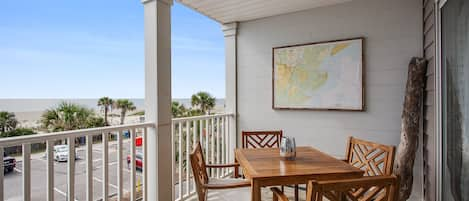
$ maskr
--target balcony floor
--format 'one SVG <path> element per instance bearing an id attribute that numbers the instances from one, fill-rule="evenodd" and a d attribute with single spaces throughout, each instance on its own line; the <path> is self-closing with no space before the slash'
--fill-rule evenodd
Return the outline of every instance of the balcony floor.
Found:
<path id="1" fill-rule="evenodd" d="M 240 200 L 238 196 L 229 197 L 229 199 L 219 197 L 214 193 L 212 197 L 210 193 L 207 201 L 250 201 L 250 199 L 244 200 Z M 265 201 L 272 201 L 272 194 L 270 190 L 270 187 L 266 187 L 262 189 L 262 200 Z M 294 188 L 286 187 L 285 188 L 285 192 L 288 197 L 290 201 L 294 201 Z M 240 189 L 231 189 L 229 194 L 234 195 L 238 195 L 245 194 L 246 192 Z M 306 199 L 306 191 L 299 190 L 299 200 L 301 201 L 305 201 Z M 197 196 L 195 195 L 188 199 L 190 201 L 198 201 Z M 248 192 L 248 197 L 250 194 L 250 192 Z"/>

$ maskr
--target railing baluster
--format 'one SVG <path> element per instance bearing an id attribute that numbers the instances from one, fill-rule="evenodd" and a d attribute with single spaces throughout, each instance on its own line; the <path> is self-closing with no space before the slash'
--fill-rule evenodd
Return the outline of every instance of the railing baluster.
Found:
<path id="1" fill-rule="evenodd" d="M 148 158 L 147 149 L 147 134 L 148 130 L 147 128 L 143 128 L 143 137 L 142 135 L 143 141 L 143 146 L 142 144 L 143 150 L 143 171 L 142 169 L 143 175 L 143 200 L 146 201 L 148 200 L 148 196 L 147 198 L 148 193 L 147 182 L 148 182 L 147 177 L 147 156 Z"/>
<path id="2" fill-rule="evenodd" d="M 48 201 L 53 201 L 54 199 L 54 157 L 53 153 L 54 145 L 54 141 L 52 140 L 50 140 L 46 142 L 47 146 L 46 148 L 47 168 L 47 194 L 46 196 Z"/>
<path id="3" fill-rule="evenodd" d="M 186 195 L 189 195 L 190 191 L 190 187 L 189 176 L 190 172 L 189 169 L 190 164 L 189 163 L 189 156 L 190 148 L 189 150 L 190 138 L 190 121 L 186 121 L 186 139 L 185 137 L 186 143 L 186 147 L 185 151 L 186 161 L 185 171 L 186 175 Z"/>
<path id="4" fill-rule="evenodd" d="M 214 164 L 215 164 L 215 132 L 214 128 L 216 127 L 214 127 L 215 119 L 213 118 L 211 118 L 211 163 Z M 215 175 L 215 171 L 212 170 L 211 175 L 213 177 L 217 176 Z"/>
<path id="5" fill-rule="evenodd" d="M 92 153 L 93 137 L 92 135 L 88 135 L 87 137 L 86 135 L 86 179 L 87 177 L 86 184 L 86 200 L 89 201 L 93 201 L 93 170 L 92 165 L 93 167 Z"/>
<path id="6" fill-rule="evenodd" d="M 4 199 L 4 172 L 5 171 L 0 171 L 0 200 L 3 201 Z M 4 161 L 3 160 L 4 152 L 4 148 L 2 147 L 0 147 L 0 161 Z M 1 162 L 1 166 L 0 164 L 1 170 L 4 170 L 4 164 L 5 163 Z"/>
<path id="7" fill-rule="evenodd" d="M 176 195 L 175 194 L 176 188 L 175 190 L 176 182 L 176 152 L 177 154 L 176 147 L 176 129 L 175 127 L 176 125 L 173 121 L 171 125 L 172 135 L 172 160 L 172 168 L 173 172 L 172 179 L 173 192 L 172 192 L 174 200 L 175 199 L 177 199 Z"/>
<path id="8" fill-rule="evenodd" d="M 136 155 L 136 144 L 135 142 L 136 138 L 136 134 L 135 129 L 133 129 L 130 131 L 131 139 L 131 149 L 130 147 L 131 153 L 131 159 L 130 157 L 131 163 L 131 173 L 130 182 L 131 192 L 130 199 L 131 201 L 135 201 L 136 199 L 136 159 L 135 161 Z"/>
<path id="9" fill-rule="evenodd" d="M 216 147 L 216 160 L 217 164 L 220 164 L 220 155 L 221 157 L 220 150 L 220 125 L 219 118 L 215 118 L 216 125 L 216 139 L 214 143 L 215 143 Z M 220 178 L 220 168 L 217 168 L 216 172 L 217 176 L 217 178 Z"/>
<path id="10" fill-rule="evenodd" d="M 202 146 L 203 144 L 203 121 L 201 120 L 199 120 L 199 141 L 201 144 Z"/>
<path id="11" fill-rule="evenodd" d="M 22 146 L 22 152 L 23 156 L 22 160 L 23 164 L 22 170 L 23 188 L 23 201 L 30 201 L 31 199 L 31 160 L 30 156 L 31 152 L 29 143 L 24 143 Z"/>
<path id="12" fill-rule="evenodd" d="M 117 198 L 119 201 L 123 199 L 123 155 L 123 133 L 122 131 L 118 131 L 117 134 L 117 164 L 118 168 L 117 177 L 117 187 L 118 185 L 117 194 Z"/>
<path id="13" fill-rule="evenodd" d="M 67 193 L 68 193 L 67 200 L 70 201 L 75 201 L 75 188 L 74 190 L 75 184 L 75 137 L 69 137 L 67 140 L 68 145 L 68 149 L 69 153 L 68 152 L 68 157 L 67 161 L 68 167 L 67 176 L 68 174 Z"/>
<path id="14" fill-rule="evenodd" d="M 194 145 L 195 143 L 196 145 L 197 139 L 197 129 L 198 131 L 197 126 L 198 122 L 195 120 L 193 120 L 193 137 L 192 144 L 191 148 L 192 147 L 190 152 L 192 152 Z M 192 187 L 191 194 L 195 192 L 195 180 L 193 179 L 191 179 Z M 191 170 L 191 174 L 192 178 L 194 176 Z M 189 166 L 190 168 L 192 167 L 190 166 Z"/>
<path id="15" fill-rule="evenodd" d="M 205 128 L 205 149 L 206 153 L 205 154 L 205 158 L 207 159 L 207 163 L 211 163 L 209 156 L 210 156 L 209 149 L 209 135 L 210 137 L 209 128 L 209 120 L 207 117 L 205 120 L 205 125 L 206 123 Z M 211 169 L 208 176 L 211 176 L 211 171 L 212 173 Z"/>
<path id="16" fill-rule="evenodd" d="M 178 173 L 179 177 L 178 179 L 179 191 L 179 195 L 182 200 L 183 194 L 183 189 L 182 176 L 183 172 L 182 163 L 183 154 L 182 145 L 183 136 L 182 129 L 182 125 L 181 121 L 178 125 L 178 131 L 179 129 L 178 135 L 179 133 L 178 152 L 178 168 L 179 166 Z"/>
<path id="17" fill-rule="evenodd" d="M 221 160 L 223 164 L 226 164 L 225 157 L 225 151 L 226 153 L 225 146 L 225 131 L 224 129 L 225 125 L 224 118 L 222 117 L 220 118 L 221 124 L 221 129 L 220 127 L 221 137 L 221 141 L 220 139 L 221 145 Z M 223 168 L 222 171 L 222 177 L 225 177 L 227 168 Z"/>
<path id="18" fill-rule="evenodd" d="M 109 181 L 108 174 L 108 133 L 104 132 L 106 133 L 102 133 L 102 164 L 103 168 L 102 175 L 102 199 L 103 201 L 107 201 L 109 193 L 108 188 Z"/>
<path id="19" fill-rule="evenodd" d="M 234 151 L 234 147 L 231 147 L 231 138 L 230 125 L 231 127 L 229 116 L 226 116 L 226 135 L 227 133 L 226 140 L 226 145 L 228 150 L 233 151 Z M 234 162 L 234 159 L 231 158 L 229 152 L 227 152 L 227 157 L 228 163 Z M 230 171 L 235 171 L 232 169 L 230 169 Z"/>

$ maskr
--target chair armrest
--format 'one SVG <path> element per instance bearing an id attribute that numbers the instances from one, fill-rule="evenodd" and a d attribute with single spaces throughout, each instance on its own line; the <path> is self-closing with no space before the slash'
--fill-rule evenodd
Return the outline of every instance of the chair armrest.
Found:
<path id="1" fill-rule="evenodd" d="M 289 200 L 285 194 L 279 189 L 276 187 L 272 187 L 271 190 L 273 193 L 273 201 L 289 201 Z"/>
<path id="2" fill-rule="evenodd" d="M 233 163 L 231 164 L 208 164 L 207 163 L 206 168 L 225 168 L 233 167 L 237 167 L 241 166 L 237 163 Z"/>
<path id="3" fill-rule="evenodd" d="M 231 183 L 223 184 L 203 184 L 203 187 L 207 189 L 227 189 L 234 188 L 249 187 L 251 186 L 251 182 L 246 180 L 246 181 L 235 182 Z"/>

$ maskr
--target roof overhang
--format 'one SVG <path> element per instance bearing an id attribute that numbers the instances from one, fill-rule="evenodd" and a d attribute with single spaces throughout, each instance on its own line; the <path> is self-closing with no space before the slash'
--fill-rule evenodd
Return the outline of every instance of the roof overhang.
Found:
<path id="1" fill-rule="evenodd" d="M 223 24 L 227 23 L 253 20 L 273 16 L 306 10 L 319 7 L 332 5 L 347 2 L 352 0 L 176 0 L 186 6 L 195 10 L 202 14 L 211 18 Z"/>

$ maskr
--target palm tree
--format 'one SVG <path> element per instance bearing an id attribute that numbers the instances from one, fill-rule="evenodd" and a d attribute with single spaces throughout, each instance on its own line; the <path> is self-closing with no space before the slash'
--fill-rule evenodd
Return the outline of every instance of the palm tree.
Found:
<path id="1" fill-rule="evenodd" d="M 98 100 L 98 104 L 97 105 L 101 107 L 104 112 L 104 118 L 105 126 L 109 126 L 108 119 L 108 114 L 109 110 L 111 110 L 113 106 L 114 102 L 114 100 L 108 97 L 103 97 Z"/>
<path id="2" fill-rule="evenodd" d="M 121 111 L 121 120 L 120 124 L 123 125 L 124 123 L 125 117 L 127 112 L 130 111 L 136 110 L 136 106 L 135 108 L 134 103 L 127 99 L 118 99 L 115 104 L 116 108 L 120 109 Z"/>
<path id="3" fill-rule="evenodd" d="M 178 117 L 182 117 L 186 115 L 187 114 L 187 110 L 184 106 L 184 105 L 176 101 L 172 101 L 172 117 L 174 118 Z"/>
<path id="4" fill-rule="evenodd" d="M 42 114 L 41 121 L 43 127 L 53 132 L 79 129 L 88 128 L 88 124 L 87 123 L 90 118 L 95 116 L 94 112 L 91 110 L 82 106 L 72 103 L 65 102 L 61 102 L 56 108 L 48 109 Z"/>
<path id="5" fill-rule="evenodd" d="M 1 133 L 4 133 L 15 129 L 17 125 L 18 122 L 16 118 L 14 113 L 9 112 L 5 111 L 1 111 L 0 114 L 0 129 Z"/>
<path id="6" fill-rule="evenodd" d="M 198 107 L 204 115 L 205 114 L 210 114 L 211 109 L 213 109 L 214 108 L 216 103 L 215 102 L 216 99 L 213 97 L 207 92 L 199 92 L 191 96 L 191 103 L 193 107 Z"/>

